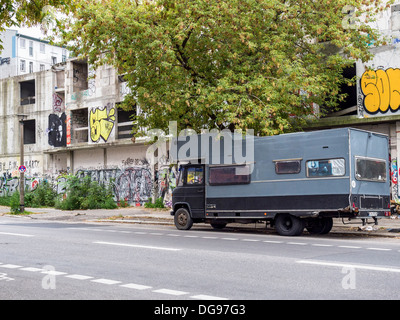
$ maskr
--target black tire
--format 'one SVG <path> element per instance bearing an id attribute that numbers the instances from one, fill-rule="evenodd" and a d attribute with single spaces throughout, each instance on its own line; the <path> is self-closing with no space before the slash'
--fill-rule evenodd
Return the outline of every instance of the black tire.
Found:
<path id="1" fill-rule="evenodd" d="M 222 229 L 226 227 L 227 223 L 223 222 L 212 222 L 210 223 L 213 228 L 216 229 Z"/>
<path id="2" fill-rule="evenodd" d="M 280 236 L 297 236 L 301 235 L 304 229 L 305 225 L 304 220 L 301 219 L 295 216 L 288 214 L 280 214 L 276 217 L 275 222 L 275 227 Z"/>
<path id="3" fill-rule="evenodd" d="M 326 234 L 330 232 L 333 226 L 333 219 L 330 217 L 326 217 L 321 219 L 316 223 L 316 224 L 306 228 L 309 233 L 312 234 Z"/>
<path id="4" fill-rule="evenodd" d="M 193 220 L 189 212 L 186 208 L 179 208 L 175 213 L 174 217 L 174 221 L 175 225 L 178 230 L 188 230 L 192 227 L 193 223 Z"/>

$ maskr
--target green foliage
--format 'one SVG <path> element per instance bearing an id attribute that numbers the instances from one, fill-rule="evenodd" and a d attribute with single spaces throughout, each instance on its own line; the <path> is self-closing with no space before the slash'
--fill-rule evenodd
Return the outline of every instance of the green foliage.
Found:
<path id="1" fill-rule="evenodd" d="M 0 206 L 10 206 L 10 204 L 11 196 L 5 195 L 7 196 L 1 196 L 0 199 Z"/>
<path id="2" fill-rule="evenodd" d="M 19 191 L 13 193 L 10 199 L 10 208 L 11 212 L 15 214 L 20 213 L 20 195 Z"/>
<path id="3" fill-rule="evenodd" d="M 382 0 L 296 0 L 292 1 L 282 0 L 156 0 L 152 1 L 110 0 L 95 1 L 77 0 L 78 8 L 71 19 L 64 23 L 65 28 L 60 34 L 76 55 L 88 58 L 89 63 L 95 67 L 106 63 L 114 66 L 126 80 L 132 92 L 125 97 L 125 109 L 139 103 L 142 112 L 137 116 L 138 127 L 133 129 L 140 135 L 140 128 L 166 130 L 170 121 L 178 121 L 178 132 L 184 128 L 192 128 L 198 132 L 202 129 L 254 129 L 256 134 L 271 135 L 294 130 L 304 124 L 304 120 L 314 116 L 314 104 L 330 109 L 336 106 L 344 97 L 338 93 L 343 82 L 342 70 L 357 60 L 366 61 L 373 57 L 369 45 L 379 46 L 383 43 L 377 31 L 365 23 L 373 21 L 375 14 L 383 10 L 387 4 Z M 349 6 L 354 6 L 356 14 L 350 18 L 356 22 L 349 26 L 347 12 Z"/>
<path id="4" fill-rule="evenodd" d="M 25 193 L 25 207 L 53 207 L 55 204 L 55 200 L 57 195 L 55 191 L 49 183 L 49 182 L 45 180 L 38 184 L 37 189 Z"/>
<path id="5" fill-rule="evenodd" d="M 91 177 L 87 176 L 81 179 L 73 175 L 67 177 L 66 184 L 66 194 L 61 198 L 57 199 L 55 206 L 59 209 L 66 210 L 89 209 L 98 209 L 102 208 L 107 209 L 111 209 L 118 208 L 113 199 L 112 185 L 105 186 L 100 184 L 96 181 L 91 181 Z"/>
<path id="6" fill-rule="evenodd" d="M 152 202 L 152 198 L 149 198 L 148 202 L 147 202 L 144 204 L 145 208 L 165 208 L 164 202 L 162 197 L 158 198 L 157 198 L 153 204 Z"/>
<path id="7" fill-rule="evenodd" d="M 46 23 L 53 20 L 55 27 L 59 24 L 56 13 L 61 12 L 68 13 L 75 8 L 75 2 L 72 0 L 37 0 L 33 1 L 21 0 L 1 0 L 0 19 L 0 32 L 4 30 L 6 27 L 23 26 L 33 26 L 42 23 L 42 26 L 46 27 Z M 0 39 L 0 49 L 3 48 Z"/>

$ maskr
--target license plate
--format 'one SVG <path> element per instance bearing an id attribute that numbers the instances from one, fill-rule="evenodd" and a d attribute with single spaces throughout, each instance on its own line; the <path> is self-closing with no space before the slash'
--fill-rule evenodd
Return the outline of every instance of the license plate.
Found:
<path id="1" fill-rule="evenodd" d="M 379 214 L 376 212 L 369 212 L 369 216 L 371 217 L 375 217 Z"/>

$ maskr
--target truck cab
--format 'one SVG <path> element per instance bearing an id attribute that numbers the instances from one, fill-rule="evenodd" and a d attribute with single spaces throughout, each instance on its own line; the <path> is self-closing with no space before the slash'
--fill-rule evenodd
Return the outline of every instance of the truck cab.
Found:
<path id="1" fill-rule="evenodd" d="M 205 169 L 204 165 L 198 164 L 188 164 L 184 165 L 181 165 L 179 169 L 179 175 L 177 185 L 173 192 L 173 198 L 171 214 L 175 216 L 175 224 L 178 229 L 189 229 L 192 225 L 194 220 L 198 222 L 202 221 L 205 216 Z"/>

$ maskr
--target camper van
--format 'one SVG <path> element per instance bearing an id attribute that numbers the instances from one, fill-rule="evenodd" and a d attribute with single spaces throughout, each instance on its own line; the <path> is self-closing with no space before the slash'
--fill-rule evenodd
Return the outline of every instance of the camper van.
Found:
<path id="1" fill-rule="evenodd" d="M 190 229 L 194 223 L 205 222 L 218 229 L 223 228 L 229 223 L 251 223 L 262 221 L 274 227 L 281 236 L 297 236 L 302 234 L 304 229 L 313 234 L 326 234 L 331 230 L 334 218 L 358 219 L 365 223 L 369 218 L 377 224 L 379 219 L 390 215 L 389 139 L 386 135 L 350 128 L 341 128 L 312 132 L 292 133 L 269 137 L 236 138 L 230 139 L 221 139 L 221 135 L 209 135 L 205 138 L 197 136 L 194 144 L 197 148 L 195 159 L 186 145 L 191 137 L 178 137 L 173 143 L 173 154 L 180 165 L 178 182 L 172 196 L 172 212 L 177 229 L 184 230 Z"/>

